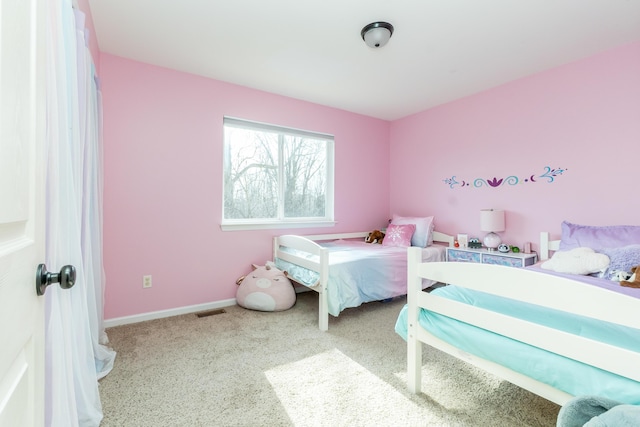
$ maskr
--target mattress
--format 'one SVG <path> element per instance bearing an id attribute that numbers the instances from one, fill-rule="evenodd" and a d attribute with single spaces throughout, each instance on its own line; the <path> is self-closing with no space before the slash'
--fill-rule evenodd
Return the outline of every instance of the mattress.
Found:
<path id="1" fill-rule="evenodd" d="M 422 309 L 419 318 L 420 325 L 435 336 L 466 352 L 494 362 L 576 396 L 581 395 L 599 395 L 630 404 L 640 404 L 640 383 L 590 366 L 518 341 L 513 340 L 466 323 Z M 640 352 L 640 330 L 616 325 L 581 316 L 566 313 L 458 287 L 453 284 L 432 291 L 437 295 L 537 323 L 574 334 Z M 395 327 L 396 332 L 406 340 L 407 336 L 407 306 L 405 306 L 398 317 Z M 585 277 L 585 286 L 600 285 L 625 293 L 629 291 L 607 280 Z M 579 303 L 578 295 L 575 303 Z"/>
<path id="2" fill-rule="evenodd" d="M 407 294 L 407 248 L 365 243 L 360 241 L 338 240 L 321 244 L 329 250 L 329 273 L 327 289 L 328 310 L 331 315 L 336 316 L 346 308 L 356 307 L 366 302 L 383 300 Z M 285 271 L 295 281 L 312 288 L 318 285 L 319 273 L 276 258 L 275 263 L 278 268 Z M 446 249 L 443 245 L 434 244 L 422 250 L 422 262 L 444 261 Z M 289 248 L 282 249 L 313 261 L 319 261 L 316 256 Z M 425 280 L 423 287 L 431 286 L 434 282 Z"/>

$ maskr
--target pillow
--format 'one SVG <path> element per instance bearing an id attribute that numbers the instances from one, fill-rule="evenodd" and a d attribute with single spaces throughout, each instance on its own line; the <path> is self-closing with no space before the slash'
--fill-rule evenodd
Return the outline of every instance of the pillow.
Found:
<path id="1" fill-rule="evenodd" d="M 426 217 L 403 217 L 394 214 L 392 220 L 391 224 L 401 225 L 410 224 L 415 225 L 415 231 L 411 239 L 411 246 L 425 247 L 431 245 L 433 242 L 433 235 L 432 235 L 434 227 L 433 220 L 434 216 Z"/>
<path id="2" fill-rule="evenodd" d="M 610 260 L 610 264 L 603 274 L 599 276 L 609 280 L 618 280 L 616 273 L 621 271 L 630 273 L 633 266 L 640 265 L 640 244 L 635 244 L 622 247 L 601 250 L 600 252 L 608 256 Z"/>
<path id="3" fill-rule="evenodd" d="M 542 264 L 541 268 L 561 273 L 584 275 L 604 271 L 608 266 L 610 261 L 606 255 L 596 252 L 592 249 L 587 247 L 580 247 L 566 251 L 556 251 L 551 259 Z"/>
<path id="4" fill-rule="evenodd" d="M 561 234 L 560 251 L 564 251 L 581 247 L 588 247 L 598 251 L 607 248 L 613 248 L 625 246 L 633 244 L 640 244 L 640 226 L 587 226 L 574 224 L 564 221 L 561 225 Z"/>
<path id="5" fill-rule="evenodd" d="M 410 224 L 400 225 L 391 223 L 387 228 L 385 236 L 381 245 L 386 246 L 407 247 L 411 246 L 411 238 L 415 231 L 416 227 L 414 224 Z"/>

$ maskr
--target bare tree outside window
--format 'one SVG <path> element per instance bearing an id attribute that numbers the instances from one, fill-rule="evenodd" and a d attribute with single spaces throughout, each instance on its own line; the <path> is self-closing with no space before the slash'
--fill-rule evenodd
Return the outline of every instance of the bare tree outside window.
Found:
<path id="1" fill-rule="evenodd" d="M 296 220 L 333 220 L 333 190 L 332 185 L 333 137 L 326 135 L 225 118 L 224 168 L 224 207 L 223 222 L 285 222 Z"/>
<path id="2" fill-rule="evenodd" d="M 286 136 L 284 140 L 284 182 L 285 186 L 284 205 L 284 216 L 289 218 L 312 217 L 325 217 L 326 179 L 326 141 L 297 137 Z"/>

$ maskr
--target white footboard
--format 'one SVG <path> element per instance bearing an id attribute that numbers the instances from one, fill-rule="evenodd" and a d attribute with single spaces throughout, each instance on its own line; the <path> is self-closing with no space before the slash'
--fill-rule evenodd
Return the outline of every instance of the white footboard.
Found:
<path id="1" fill-rule="evenodd" d="M 370 232 L 354 232 L 352 233 L 345 233 L 303 236 L 295 235 L 286 235 L 275 237 L 274 240 L 273 255 L 274 259 L 278 258 L 291 263 L 311 270 L 319 274 L 319 282 L 314 286 L 308 287 L 319 294 L 319 329 L 323 331 L 328 331 L 328 320 L 329 316 L 328 309 L 327 291 L 329 272 L 329 251 L 325 248 L 316 242 L 329 241 L 341 239 L 364 239 Z M 454 237 L 437 231 L 433 231 L 433 241 L 437 243 L 443 243 L 453 247 Z M 301 256 L 283 249 L 286 248 L 297 250 L 312 256 L 313 260 L 306 256 Z"/>
<path id="2" fill-rule="evenodd" d="M 448 299 L 421 290 L 421 279 L 426 278 L 463 287 L 634 328 L 640 329 L 640 299 L 590 286 L 568 279 L 533 271 L 529 269 L 470 263 L 421 263 L 419 250 L 409 247 L 408 282 L 408 338 L 407 342 L 408 386 L 413 393 L 420 392 L 421 380 L 422 343 L 426 343 L 559 404 L 564 403 L 572 397 L 566 393 L 497 364 L 463 352 L 431 334 L 419 325 L 419 314 L 421 309 L 426 309 L 569 358 L 640 382 L 640 354 L 629 350 L 575 335 L 545 326 Z M 576 303 L 576 295 L 580 295 L 579 304 Z"/>
<path id="3" fill-rule="evenodd" d="M 319 329 L 323 331 L 328 331 L 328 310 L 327 295 L 326 291 L 327 287 L 328 271 L 328 251 L 324 248 L 313 241 L 302 236 L 290 235 L 285 235 L 274 238 L 274 250 L 273 252 L 274 260 L 277 258 L 319 273 L 319 282 L 314 286 L 308 288 L 316 291 L 319 295 Z M 314 259 L 306 258 L 284 250 L 282 248 L 289 248 L 305 252 L 315 257 Z"/>
<path id="4" fill-rule="evenodd" d="M 279 236 L 274 238 L 274 247 L 273 252 L 274 260 L 278 258 L 313 271 L 319 273 L 319 280 L 316 285 L 308 288 L 316 291 L 319 295 L 319 308 L 318 319 L 319 329 L 323 331 L 328 331 L 328 319 L 329 315 L 328 311 L 327 290 L 329 271 L 329 253 L 327 249 L 315 242 L 320 241 L 328 241 L 340 239 L 364 239 L 368 234 L 368 232 L 357 232 L 353 233 L 331 234 L 309 236 L 287 235 Z M 308 253 L 316 258 L 311 259 L 283 250 L 283 248 L 288 248 Z"/>

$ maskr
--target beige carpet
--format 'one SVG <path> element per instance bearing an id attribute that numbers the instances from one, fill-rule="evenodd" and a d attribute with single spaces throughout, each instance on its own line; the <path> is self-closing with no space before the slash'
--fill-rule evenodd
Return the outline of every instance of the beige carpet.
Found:
<path id="1" fill-rule="evenodd" d="M 200 318 L 195 315 L 185 315 L 107 329 L 112 347 L 118 352 L 114 369 L 100 384 L 104 415 L 102 426 L 468 426 L 554 426 L 559 407 L 552 403 L 428 347 L 423 352 L 423 393 L 413 396 L 406 388 L 406 344 L 393 330 L 397 315 L 404 304 L 402 298 L 386 303 L 370 303 L 344 312 L 337 318 L 330 317 L 329 331 L 324 333 L 317 330 L 317 294 L 309 292 L 298 295 L 297 303 L 291 310 L 277 313 L 261 313 L 234 307 L 225 308 L 226 313 Z"/>

